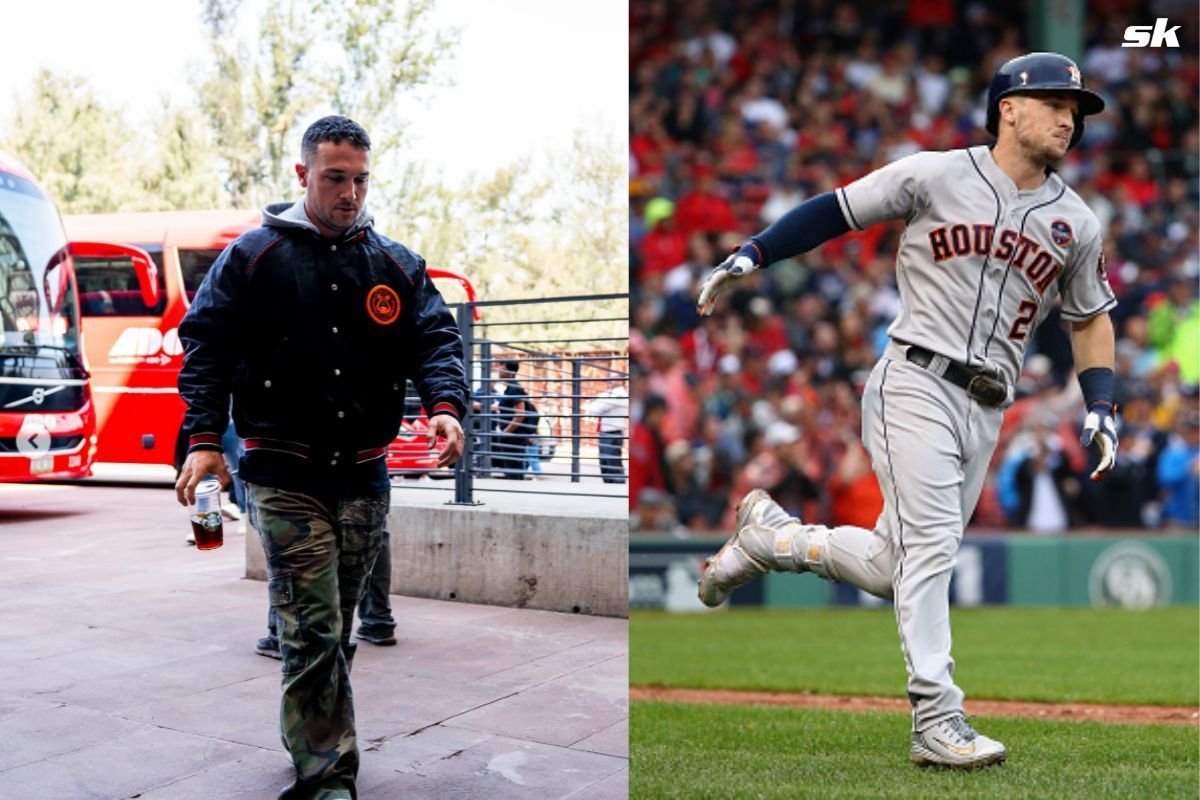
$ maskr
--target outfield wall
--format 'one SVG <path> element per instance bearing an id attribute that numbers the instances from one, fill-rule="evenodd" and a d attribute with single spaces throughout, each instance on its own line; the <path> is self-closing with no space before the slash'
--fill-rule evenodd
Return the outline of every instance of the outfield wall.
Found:
<path id="1" fill-rule="evenodd" d="M 1200 541 L 1194 536 L 1149 536 L 1132 533 L 1100 536 L 1049 537 L 1023 535 L 967 536 L 959 552 L 950 588 L 952 604 L 965 607 L 985 605 L 1032 605 L 1149 607 L 1155 605 L 1184 605 L 1200 603 Z M 663 608 L 680 611 L 701 610 L 695 587 L 705 558 L 721 547 L 725 539 L 671 540 L 633 537 L 630 541 L 630 608 Z M 885 603 L 847 584 L 827 582 L 809 574 L 772 573 L 734 592 L 732 604 L 780 607 L 821 607 L 835 605 L 881 605 Z"/>

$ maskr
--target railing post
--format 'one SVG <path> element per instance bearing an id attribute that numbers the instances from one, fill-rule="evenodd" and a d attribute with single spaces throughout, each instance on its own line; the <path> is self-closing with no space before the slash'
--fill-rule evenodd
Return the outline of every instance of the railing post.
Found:
<path id="1" fill-rule="evenodd" d="M 492 462 L 495 445 L 494 434 L 495 420 L 492 410 L 493 381 L 491 377 L 492 361 L 492 342 L 485 337 L 479 343 L 480 389 L 480 441 L 484 452 L 480 468 L 487 477 L 491 477 L 493 469 Z"/>
<path id="2" fill-rule="evenodd" d="M 581 362 L 577 359 L 571 359 L 571 398 L 572 454 L 571 479 L 572 483 L 580 481 L 580 447 L 581 425 Z"/>
<path id="3" fill-rule="evenodd" d="M 476 505 L 473 496 L 473 481 L 474 435 L 479 422 L 473 411 L 473 397 L 468 396 L 466 414 L 463 421 L 464 437 L 463 454 L 454 467 L 455 488 L 453 504 Z M 473 306 L 469 303 L 458 305 L 457 319 L 463 344 L 464 369 L 468 382 L 471 381 L 474 346 Z"/>

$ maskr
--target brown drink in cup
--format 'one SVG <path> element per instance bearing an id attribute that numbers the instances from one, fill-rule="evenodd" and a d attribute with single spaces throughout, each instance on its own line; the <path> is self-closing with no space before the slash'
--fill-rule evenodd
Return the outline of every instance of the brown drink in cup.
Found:
<path id="1" fill-rule="evenodd" d="M 223 545 L 223 523 L 220 507 L 220 481 L 214 478 L 205 478 L 196 488 L 195 503 L 191 510 L 191 523 L 197 550 L 211 550 L 219 548 Z"/>

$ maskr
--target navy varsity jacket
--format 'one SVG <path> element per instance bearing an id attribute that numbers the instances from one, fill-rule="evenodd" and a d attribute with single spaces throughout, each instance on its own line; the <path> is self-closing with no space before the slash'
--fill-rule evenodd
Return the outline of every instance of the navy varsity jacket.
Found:
<path id="1" fill-rule="evenodd" d="M 189 437 L 189 450 L 219 450 L 232 398 L 233 419 L 248 448 L 239 473 L 243 480 L 295 491 L 353 486 L 387 488 L 385 448 L 397 434 L 403 416 L 406 377 L 412 380 L 428 413 L 464 417 L 469 390 L 464 370 L 461 338 L 454 318 L 426 273 L 424 260 L 403 245 L 376 233 L 366 211 L 346 234 L 336 239 L 324 239 L 306 216 L 302 202 L 270 204 L 263 212 L 263 227 L 245 233 L 226 248 L 205 277 L 178 329 L 185 356 L 177 384 L 186 406 L 183 434 Z"/>

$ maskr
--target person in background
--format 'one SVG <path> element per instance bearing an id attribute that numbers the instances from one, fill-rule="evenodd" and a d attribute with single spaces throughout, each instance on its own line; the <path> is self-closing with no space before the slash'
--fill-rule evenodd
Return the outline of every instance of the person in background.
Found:
<path id="1" fill-rule="evenodd" d="M 505 479 L 522 480 L 525 454 L 530 434 L 525 426 L 528 407 L 528 400 L 525 390 L 516 379 L 520 364 L 517 360 L 506 360 L 501 363 L 498 376 L 505 386 L 497 405 L 497 412 L 500 431 L 494 439 L 496 455 L 493 463 Z"/>
<path id="2" fill-rule="evenodd" d="M 541 465 L 542 457 L 538 431 L 540 419 L 540 411 L 527 395 L 526 399 L 525 418 L 522 425 L 528 433 L 528 440 L 524 454 L 523 471 L 528 471 L 531 479 L 538 479 L 542 477 L 543 473 Z"/>
<path id="3" fill-rule="evenodd" d="M 831 509 L 831 521 L 834 526 L 847 525 L 866 527 L 872 526 L 883 510 L 883 497 L 869 459 L 855 432 L 843 429 L 838 435 L 845 449 L 829 482 Z"/>
<path id="4" fill-rule="evenodd" d="M 368 577 L 366 588 L 358 607 L 360 623 L 354 638 L 379 646 L 394 646 L 397 642 L 395 635 L 396 622 L 390 605 L 391 563 L 390 534 L 386 527 L 383 532 L 383 542 Z"/>
<path id="5" fill-rule="evenodd" d="M 621 454 L 629 418 L 629 398 L 627 386 L 616 385 L 593 399 L 587 406 L 585 413 L 597 419 L 597 425 L 600 468 L 603 482 L 621 484 L 626 483 Z"/>
<path id="6" fill-rule="evenodd" d="M 238 522 L 238 533 L 245 534 L 247 530 L 246 517 L 247 509 L 245 488 L 239 474 L 240 461 L 245 452 L 244 441 L 236 432 L 232 417 L 221 442 L 222 448 L 231 477 L 229 494 L 231 499 L 221 507 L 224 518 Z"/>
<path id="7" fill-rule="evenodd" d="M 365 590 L 358 606 L 360 623 L 354 638 L 379 646 L 391 646 L 398 643 L 394 633 L 396 624 L 390 604 L 391 566 L 390 535 L 385 527 L 381 548 L 369 573 Z M 278 636 L 279 625 L 275 608 L 270 606 L 268 614 L 268 634 L 257 641 L 255 651 L 260 655 L 278 660 L 282 658 Z"/>
<path id="8" fill-rule="evenodd" d="M 1073 510 L 1076 506 L 1075 498 L 1079 492 L 1079 483 L 1053 426 L 1047 423 L 1036 425 L 1026 457 L 1017 464 L 1015 475 L 1015 483 L 1019 500 L 1015 514 L 1017 524 L 1039 534 L 1059 534 L 1074 525 Z"/>
<path id="9" fill-rule="evenodd" d="M 1158 461 L 1157 472 L 1158 481 L 1163 493 L 1162 518 L 1165 526 L 1183 528 L 1194 532 L 1200 522 L 1200 413 L 1188 411 L 1177 428 L 1177 433 L 1163 451 Z"/>
<path id="10" fill-rule="evenodd" d="M 631 430 L 629 449 L 630 467 L 630 483 L 629 504 L 631 511 L 637 509 L 642 500 L 643 493 L 647 490 L 663 493 L 669 490 L 665 460 L 665 445 L 660 429 L 667 410 L 667 403 L 661 396 L 650 394 L 642 396 L 642 418 L 634 423 Z"/>

